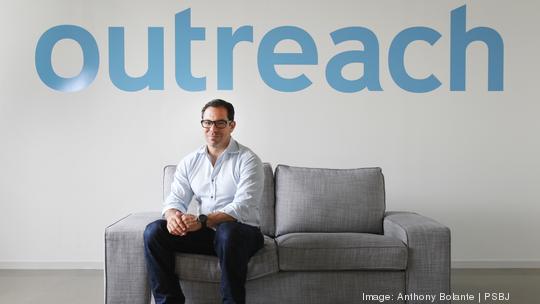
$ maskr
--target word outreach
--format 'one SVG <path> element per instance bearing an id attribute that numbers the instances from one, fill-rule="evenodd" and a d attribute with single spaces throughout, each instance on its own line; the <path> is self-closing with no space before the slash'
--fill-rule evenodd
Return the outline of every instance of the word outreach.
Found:
<path id="1" fill-rule="evenodd" d="M 35 65 L 38 74 L 43 83 L 52 89 L 65 92 L 79 91 L 89 86 L 94 80 L 98 72 L 100 62 L 98 45 L 91 33 L 78 25 L 58 25 L 47 30 L 38 40 L 35 52 Z M 268 31 L 261 39 L 257 51 L 257 64 L 260 77 L 271 89 L 283 92 L 295 92 L 308 88 L 313 82 L 298 68 L 297 77 L 283 77 L 276 70 L 276 66 L 291 65 L 319 65 L 317 45 L 311 35 L 302 28 L 294 26 L 281 26 Z M 325 68 L 325 74 L 328 85 L 338 92 L 353 93 L 366 89 L 370 91 L 382 91 L 379 74 L 379 42 L 373 31 L 365 27 L 353 26 L 339 29 L 329 34 L 334 46 L 349 41 L 357 41 L 362 43 L 364 49 L 341 52 L 329 59 Z M 484 27 L 466 28 L 466 5 L 451 10 L 450 39 L 450 91 L 466 91 L 466 51 L 469 44 L 476 41 L 486 43 L 488 62 L 487 80 L 489 91 L 503 91 L 504 44 L 502 37 L 492 28 Z M 109 75 L 112 83 L 122 91 L 164 90 L 164 27 L 148 27 L 148 56 L 147 69 L 143 76 L 134 77 L 127 74 L 125 64 L 124 27 L 108 27 L 108 37 Z M 393 38 L 388 51 L 388 63 L 390 75 L 395 83 L 404 90 L 416 93 L 430 92 L 442 86 L 440 80 L 432 74 L 422 78 L 411 77 L 405 66 L 405 51 L 412 42 L 420 41 L 434 45 L 442 37 L 439 32 L 429 27 L 417 26 L 404 29 Z M 207 87 L 206 77 L 194 77 L 191 70 L 191 49 L 192 41 L 205 41 L 206 28 L 191 26 L 191 10 L 187 9 L 175 15 L 175 30 L 174 37 L 175 79 L 178 86 L 187 91 L 204 91 Z M 234 30 L 230 27 L 217 27 L 217 90 L 233 90 L 233 54 L 235 46 L 241 42 L 253 43 L 253 25 L 244 25 Z M 55 73 L 52 63 L 52 52 L 56 43 L 64 39 L 74 40 L 81 47 L 83 58 L 82 69 L 77 76 L 66 78 Z M 358 79 L 346 79 L 342 73 L 343 67 L 355 63 L 363 64 L 363 73 Z M 297 44 L 301 51 L 292 53 L 275 52 L 276 45 L 285 40 L 290 40 Z"/>

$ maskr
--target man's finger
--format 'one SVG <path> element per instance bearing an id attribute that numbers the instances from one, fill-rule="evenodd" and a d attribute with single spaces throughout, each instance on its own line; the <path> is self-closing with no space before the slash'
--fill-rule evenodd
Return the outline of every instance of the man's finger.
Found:
<path id="1" fill-rule="evenodd" d="M 178 224 L 182 230 L 185 230 L 185 224 L 184 226 L 183 220 L 184 214 L 180 213 L 182 212 L 176 211 L 175 215 L 176 215 L 175 219 Z"/>
<path id="2" fill-rule="evenodd" d="M 180 219 L 178 219 L 178 226 L 183 230 L 187 229 L 187 228 L 184 222 Z"/>
<path id="3" fill-rule="evenodd" d="M 186 231 L 185 233 L 185 230 L 182 230 L 179 228 L 175 230 L 176 235 L 181 236 L 185 235 Z"/>
<path id="4" fill-rule="evenodd" d="M 180 236 L 182 233 L 182 231 L 180 227 L 178 226 L 174 228 L 173 227 L 171 234 L 178 236 Z"/>
<path id="5" fill-rule="evenodd" d="M 179 214 L 177 211 L 176 216 L 173 217 L 172 220 L 174 223 L 174 227 L 177 228 L 185 229 L 185 226 L 180 216 L 178 216 Z"/>
<path id="6" fill-rule="evenodd" d="M 175 234 L 175 230 L 176 230 L 175 226 L 173 222 L 171 222 L 167 224 L 167 228 L 170 234 L 176 235 Z"/>

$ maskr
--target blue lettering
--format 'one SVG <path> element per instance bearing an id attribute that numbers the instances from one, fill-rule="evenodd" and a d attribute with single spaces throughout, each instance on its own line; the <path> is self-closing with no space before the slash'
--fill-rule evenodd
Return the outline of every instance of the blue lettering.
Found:
<path id="1" fill-rule="evenodd" d="M 233 50 L 236 44 L 243 41 L 253 42 L 253 26 L 242 26 L 233 33 L 231 27 L 223 28 L 218 28 L 218 59 L 217 57 L 218 66 L 217 70 L 218 86 L 219 90 L 233 90 Z"/>
<path id="2" fill-rule="evenodd" d="M 35 65 L 39 78 L 51 89 L 68 92 L 78 91 L 87 87 L 94 81 L 99 69 L 99 50 L 95 39 L 86 29 L 75 25 L 60 25 L 48 29 L 38 40 L 35 51 Z M 313 37 L 303 29 L 295 26 L 280 26 L 269 31 L 261 38 L 257 53 L 257 66 L 261 78 L 270 88 L 283 92 L 296 92 L 309 87 L 313 82 L 301 71 L 287 77 L 280 75 L 276 69 L 278 65 L 318 65 L 318 50 Z M 341 28 L 329 34 L 335 46 L 348 41 L 360 42 L 363 48 L 355 50 L 349 50 L 336 54 L 328 60 L 325 71 L 326 80 L 331 87 L 339 92 L 352 93 L 366 89 L 370 91 L 381 91 L 379 59 L 379 43 L 376 35 L 368 28 L 357 26 Z M 504 43 L 498 32 L 488 27 L 477 27 L 467 30 L 466 23 L 466 4 L 451 11 L 450 32 L 450 91 L 466 91 L 467 47 L 474 42 L 482 42 L 487 46 L 488 78 L 488 91 L 504 91 Z M 164 27 L 148 27 L 147 68 L 143 75 L 133 76 L 126 72 L 124 27 L 109 27 L 108 36 L 109 47 L 108 51 L 109 73 L 112 83 L 121 90 L 133 92 L 145 89 L 164 90 Z M 432 73 L 423 78 L 416 78 L 410 75 L 405 66 L 405 53 L 412 42 L 421 41 L 434 45 L 442 35 L 432 28 L 419 26 L 405 29 L 397 34 L 392 41 L 388 50 L 388 66 L 391 77 L 399 87 L 409 92 L 422 93 L 433 91 L 441 86 L 439 79 Z M 175 14 L 174 39 L 175 80 L 179 88 L 193 92 L 206 90 L 206 76 L 195 77 L 192 70 L 192 41 L 206 41 L 206 27 L 191 27 L 191 8 Z M 254 42 L 254 27 L 246 24 L 233 31 L 232 27 L 217 27 L 217 90 L 232 90 L 234 86 L 234 49 L 240 42 Z M 83 65 L 78 76 L 65 78 L 55 72 L 52 62 L 52 53 L 56 43 L 64 39 L 70 39 L 76 42 L 82 50 Z M 343 71 L 348 65 L 361 63 L 362 71 L 352 79 L 344 78 Z M 297 52 L 275 51 L 278 44 L 287 40 L 291 41 L 301 48 Z"/>
<path id="3" fill-rule="evenodd" d="M 111 80 L 115 86 L 124 91 L 136 91 L 141 90 L 147 87 L 151 90 L 163 90 L 164 86 L 164 47 L 163 28 L 157 27 L 150 27 L 148 30 L 148 67 L 146 73 L 140 77 L 131 77 L 127 75 L 125 68 L 125 40 L 123 27 L 109 27 L 109 72 Z"/>
<path id="4" fill-rule="evenodd" d="M 405 50 L 411 42 L 420 40 L 425 41 L 432 45 L 441 37 L 440 33 L 430 28 L 424 27 L 413 27 L 404 30 L 397 35 L 393 40 L 390 47 L 388 60 L 389 64 L 390 73 L 396 84 L 405 90 L 416 93 L 424 93 L 434 90 L 440 86 L 441 82 L 432 74 L 424 79 L 416 79 L 410 76 L 405 69 L 404 60 Z"/>
<path id="5" fill-rule="evenodd" d="M 349 51 L 340 53 L 331 58 L 326 67 L 326 78 L 331 87 L 339 91 L 349 93 L 356 92 L 366 88 L 373 91 L 382 91 L 379 79 L 379 48 L 378 41 L 374 33 L 367 28 L 359 27 L 348 27 L 334 31 L 331 35 L 333 41 L 336 45 L 345 41 L 356 40 L 362 42 L 364 49 L 363 51 Z M 364 75 L 356 80 L 347 80 L 342 75 L 342 70 L 345 65 L 356 62 L 364 64 Z"/>
<path id="6" fill-rule="evenodd" d="M 194 77 L 191 72 L 191 41 L 196 40 L 205 40 L 205 27 L 191 27 L 191 9 L 187 9 L 175 15 L 175 61 L 176 83 L 182 88 L 188 91 L 202 91 L 206 89 L 206 77 Z"/>
<path id="7" fill-rule="evenodd" d="M 490 28 L 484 27 L 477 27 L 467 31 L 466 28 L 466 6 L 464 5 L 451 11 L 451 40 L 450 87 L 451 91 L 464 91 L 466 80 L 466 50 L 468 45 L 474 41 L 481 41 L 485 43 L 488 48 L 488 91 L 503 91 L 503 85 L 504 45 L 501 37 L 498 32 Z"/>
<path id="8" fill-rule="evenodd" d="M 79 26 L 71 25 L 60 25 L 51 28 L 44 33 L 38 41 L 35 54 L 35 64 L 37 72 L 40 78 L 46 85 L 52 89 L 65 92 L 73 92 L 81 90 L 90 85 L 96 77 L 99 66 L 99 54 L 97 44 L 93 36 L 87 31 Z M 82 49 L 83 57 L 83 66 L 80 72 L 77 76 L 69 78 L 65 78 L 58 75 L 54 72 L 51 61 L 52 51 L 56 43 L 64 39 L 71 39 L 77 42 Z"/>
<path id="9" fill-rule="evenodd" d="M 258 51 L 258 68 L 262 79 L 267 85 L 276 90 L 284 92 L 292 92 L 299 91 L 306 88 L 313 83 L 303 74 L 291 79 L 281 77 L 275 70 L 275 65 L 282 65 L 286 64 L 291 65 L 316 65 L 318 62 L 317 48 L 313 39 L 307 32 L 300 28 L 291 26 L 282 26 L 271 30 L 265 35 L 260 43 Z M 285 39 L 292 39 L 300 45 L 302 51 L 299 53 L 275 53 L 274 51 L 277 44 Z"/>

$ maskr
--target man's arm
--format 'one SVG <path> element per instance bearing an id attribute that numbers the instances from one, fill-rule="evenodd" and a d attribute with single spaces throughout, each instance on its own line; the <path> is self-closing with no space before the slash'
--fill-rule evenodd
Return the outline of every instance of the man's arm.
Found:
<path id="1" fill-rule="evenodd" d="M 182 215 L 187 211 L 187 207 L 193 196 L 193 192 L 188 180 L 187 169 L 187 165 L 184 158 L 177 166 L 171 186 L 171 191 L 164 202 L 164 206 L 162 211 L 162 215 L 167 221 L 167 227 L 170 233 L 174 235 L 185 235 L 187 231 L 187 226 L 182 219 Z"/>
<path id="2" fill-rule="evenodd" d="M 165 200 L 163 204 L 162 214 L 165 218 L 165 213 L 170 209 L 174 209 L 179 211 L 182 213 L 188 212 L 187 211 L 188 206 L 193 196 L 193 192 L 189 183 L 188 178 L 188 170 L 185 158 L 177 165 L 176 169 L 171 186 L 171 190 L 169 194 Z"/>
<path id="3" fill-rule="evenodd" d="M 207 226 L 211 228 L 215 228 L 218 224 L 225 222 L 232 221 L 236 221 L 236 219 L 228 214 L 221 212 L 215 212 L 208 215 L 207 224 Z"/>
<path id="4" fill-rule="evenodd" d="M 233 201 L 229 204 L 208 216 L 211 224 L 215 226 L 222 222 L 227 221 L 252 222 L 256 220 L 252 217 L 257 216 L 260 199 L 261 199 L 264 185 L 264 175 L 262 162 L 254 153 L 248 153 L 240 166 L 240 177 L 236 192 Z"/>

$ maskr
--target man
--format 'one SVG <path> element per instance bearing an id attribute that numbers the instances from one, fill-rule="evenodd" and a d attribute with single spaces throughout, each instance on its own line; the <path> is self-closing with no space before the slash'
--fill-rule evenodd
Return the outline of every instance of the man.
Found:
<path id="1" fill-rule="evenodd" d="M 236 124 L 234 120 L 234 107 L 224 100 L 216 99 L 203 106 L 201 123 L 207 144 L 182 159 L 177 167 L 171 187 L 171 192 L 164 202 L 163 214 L 164 218 L 151 223 L 146 228 L 144 234 L 145 255 L 152 291 L 157 304 L 164 303 L 184 303 L 185 299 L 175 272 L 175 252 L 214 255 L 218 257 L 222 273 L 220 290 L 224 303 L 245 303 L 245 285 L 248 260 L 264 245 L 263 236 L 259 228 L 259 218 L 258 207 L 262 194 L 264 179 L 262 161 L 249 149 L 235 141 L 231 136 Z M 187 214 L 187 208 L 193 197 L 199 203 L 199 215 Z"/>

